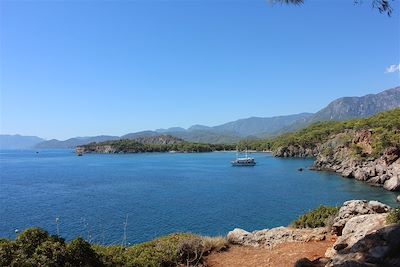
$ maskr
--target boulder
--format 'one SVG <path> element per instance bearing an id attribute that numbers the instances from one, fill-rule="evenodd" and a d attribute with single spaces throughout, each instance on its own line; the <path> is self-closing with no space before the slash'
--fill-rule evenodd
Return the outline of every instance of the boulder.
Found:
<path id="1" fill-rule="evenodd" d="M 366 181 L 369 177 L 368 173 L 363 169 L 357 169 L 354 173 L 354 178 L 361 181 Z"/>
<path id="2" fill-rule="evenodd" d="M 329 249 L 326 254 L 331 257 L 331 261 L 325 266 L 330 267 L 359 266 L 372 266 L 376 267 L 383 266 L 400 266 L 400 225 L 394 225 L 386 226 L 385 223 L 387 214 L 368 214 L 355 217 L 349 220 L 343 230 L 343 235 L 339 237 L 334 246 L 335 250 Z"/>
<path id="3" fill-rule="evenodd" d="M 349 168 L 348 168 L 344 170 L 343 169 L 342 176 L 350 178 L 353 177 L 353 169 Z"/>
<path id="4" fill-rule="evenodd" d="M 228 233 L 227 238 L 229 242 L 240 245 L 258 247 L 258 246 L 269 247 L 273 247 L 279 244 L 287 242 L 301 242 L 318 241 L 326 239 L 327 232 L 325 228 L 305 229 L 297 229 L 286 227 L 277 227 L 275 228 L 262 230 L 250 232 L 237 228 L 232 231 Z"/>
<path id="5" fill-rule="evenodd" d="M 396 200 L 398 201 L 396 202 L 400 202 L 400 195 L 398 195 Z"/>
<path id="6" fill-rule="evenodd" d="M 239 228 L 235 228 L 234 230 L 229 232 L 227 236 L 227 239 L 230 243 L 235 244 L 244 244 L 248 242 L 251 238 L 252 234 L 251 233 Z"/>
<path id="7" fill-rule="evenodd" d="M 337 251 L 341 251 L 341 250 L 346 248 L 351 249 L 359 241 L 367 235 L 381 228 L 385 223 L 386 218 L 387 214 L 367 214 L 365 215 L 360 215 L 352 218 L 348 220 L 348 221 L 343 229 L 342 234 L 337 240 L 334 245 L 334 249 Z"/>
<path id="8" fill-rule="evenodd" d="M 392 191 L 396 191 L 400 190 L 400 175 L 395 175 L 390 178 L 391 179 L 386 180 L 383 186 L 386 189 Z"/>
<path id="9" fill-rule="evenodd" d="M 384 204 L 377 201 L 372 201 L 368 202 L 367 200 L 353 200 L 349 201 L 346 201 L 340 209 L 337 216 L 334 218 L 332 228 L 332 233 L 340 236 L 345 225 L 351 218 L 361 215 L 367 214 L 384 213 L 389 211 L 390 207 Z"/>
<path id="10" fill-rule="evenodd" d="M 388 147 L 384 152 L 382 158 L 388 166 L 389 165 L 391 164 L 400 158 L 400 149 L 396 147 Z"/>

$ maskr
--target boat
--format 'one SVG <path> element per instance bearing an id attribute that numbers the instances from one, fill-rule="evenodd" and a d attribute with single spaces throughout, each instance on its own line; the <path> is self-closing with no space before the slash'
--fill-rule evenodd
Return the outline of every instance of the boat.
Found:
<path id="1" fill-rule="evenodd" d="M 247 149 L 246 149 L 245 153 L 245 157 L 239 157 L 239 153 L 237 148 L 236 159 L 233 161 L 231 161 L 232 166 L 255 166 L 256 164 L 255 159 L 251 157 L 248 156 Z"/>

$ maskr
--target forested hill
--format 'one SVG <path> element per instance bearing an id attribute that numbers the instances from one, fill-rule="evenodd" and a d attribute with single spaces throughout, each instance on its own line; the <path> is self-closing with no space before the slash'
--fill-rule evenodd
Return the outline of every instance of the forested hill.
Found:
<path id="1" fill-rule="evenodd" d="M 400 191 L 400 109 L 396 109 L 391 111 L 385 112 L 366 119 L 361 119 L 342 122 L 327 122 L 314 124 L 298 132 L 283 135 L 277 138 L 258 142 L 248 143 L 247 146 L 253 149 L 271 149 L 276 157 L 315 157 L 316 159 L 312 168 L 316 170 L 332 171 L 349 178 L 354 178 L 375 186 L 381 186 L 388 190 L 395 191 Z"/>
<path id="2" fill-rule="evenodd" d="M 295 147 L 305 149 L 314 149 L 336 135 L 341 133 L 346 134 L 350 137 L 358 131 L 368 130 L 373 137 L 371 143 L 373 155 L 380 155 L 384 149 L 390 146 L 395 146 L 400 147 L 400 109 L 394 109 L 394 110 L 383 112 L 369 118 L 363 119 L 358 119 L 340 122 L 319 122 L 301 130 L 296 132 L 284 134 L 278 137 L 271 139 L 267 139 L 256 141 L 241 142 L 240 147 L 247 146 L 251 149 L 262 150 L 271 150 L 279 156 L 286 149 L 290 147 Z M 313 156 L 311 154 L 307 156 Z"/>
<path id="3" fill-rule="evenodd" d="M 131 140 L 133 139 L 114 140 L 97 143 L 92 143 L 85 145 L 79 146 L 75 149 L 78 154 L 85 153 L 131 153 L 154 152 L 184 152 L 188 153 L 197 152 L 205 152 L 218 151 L 231 150 L 235 149 L 235 145 L 213 144 L 192 143 L 169 135 L 158 135 L 160 136 L 142 137 Z"/>

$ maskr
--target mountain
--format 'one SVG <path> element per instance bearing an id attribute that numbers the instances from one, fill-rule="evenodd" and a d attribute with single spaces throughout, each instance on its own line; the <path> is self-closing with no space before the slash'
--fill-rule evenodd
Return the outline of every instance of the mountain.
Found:
<path id="1" fill-rule="evenodd" d="M 145 137 L 155 136 L 159 135 L 159 133 L 155 131 L 151 131 L 149 130 L 147 131 L 143 131 L 132 133 L 127 134 L 120 137 L 119 139 L 133 139 Z"/>
<path id="2" fill-rule="evenodd" d="M 378 113 L 394 109 L 400 107 L 400 86 L 395 88 L 389 89 L 377 94 L 370 94 L 360 97 L 344 97 L 333 101 L 326 107 L 316 113 L 310 118 L 309 123 L 321 121 L 341 121 L 358 118 L 364 118 L 372 116 Z"/>
<path id="3" fill-rule="evenodd" d="M 43 141 L 45 140 L 41 138 L 36 136 L 32 136 L 12 135 L 0 135 L 0 149 L 27 149 L 32 148 L 39 143 Z"/>
<path id="4" fill-rule="evenodd" d="M 135 141 L 142 144 L 155 145 L 167 145 L 180 144 L 185 142 L 184 140 L 170 135 L 157 135 L 155 136 L 139 137 L 132 140 L 136 140 Z"/>
<path id="5" fill-rule="evenodd" d="M 64 141 L 62 141 L 55 139 L 50 140 L 41 142 L 37 144 L 36 144 L 35 148 L 46 149 L 59 149 L 74 148 L 77 146 L 90 143 L 97 142 L 102 142 L 110 140 L 116 140 L 120 138 L 121 137 L 116 136 L 112 136 L 102 135 L 101 136 L 87 137 L 77 137 L 68 139 Z"/>
<path id="6" fill-rule="evenodd" d="M 194 125 L 188 128 L 187 130 L 190 131 L 204 130 L 208 130 L 212 128 L 211 127 L 203 125 L 195 124 L 197 125 Z"/>
<path id="7" fill-rule="evenodd" d="M 241 137 L 248 137 L 250 136 L 263 137 L 271 135 L 296 122 L 302 120 L 309 118 L 314 114 L 310 113 L 299 113 L 301 114 L 289 115 L 285 116 L 267 117 L 253 117 L 245 119 L 241 119 L 231 122 L 230 122 L 217 126 L 211 128 L 216 132 L 221 133 L 229 133 L 234 134 Z"/>
<path id="8" fill-rule="evenodd" d="M 170 132 L 169 134 L 185 140 L 191 142 L 201 143 L 220 144 L 230 144 L 235 143 L 243 139 L 239 136 L 233 134 L 227 133 L 221 133 L 215 132 L 211 130 L 190 130 L 183 132 Z"/>
<path id="9" fill-rule="evenodd" d="M 273 137 L 283 133 L 296 131 L 306 127 L 313 123 L 320 121 L 341 121 L 351 119 L 369 117 L 378 113 L 400 107 L 400 87 L 396 87 L 377 94 L 371 94 L 359 97 L 345 97 L 334 100 L 324 108 L 314 114 L 310 113 L 302 113 L 284 116 L 266 117 L 252 117 L 233 121 L 212 127 L 201 125 L 194 125 L 186 129 L 179 127 L 174 127 L 166 129 L 158 129 L 155 131 L 144 131 L 126 134 L 120 137 L 116 136 L 104 136 L 77 138 L 72 138 L 64 141 L 52 140 L 46 141 L 37 145 L 38 148 L 73 148 L 77 146 L 93 142 L 101 142 L 109 140 L 126 139 L 135 139 L 145 137 L 157 136 L 161 134 L 167 134 L 190 142 L 219 144 L 220 143 L 235 143 L 245 138 L 247 139 Z"/>
<path id="10" fill-rule="evenodd" d="M 187 130 L 181 127 L 170 127 L 172 128 L 164 129 L 160 129 L 154 130 L 159 133 L 163 133 L 176 132 L 185 131 Z"/>
<path id="11" fill-rule="evenodd" d="M 300 120 L 284 128 L 281 133 L 286 132 L 292 132 L 306 127 L 316 122 L 327 121 L 343 121 L 352 119 L 365 118 L 370 117 L 378 113 L 379 113 L 395 109 L 400 107 L 400 87 L 396 87 L 376 94 L 370 94 L 359 97 L 345 97 L 334 100 L 325 107 L 307 119 L 302 121 Z"/>

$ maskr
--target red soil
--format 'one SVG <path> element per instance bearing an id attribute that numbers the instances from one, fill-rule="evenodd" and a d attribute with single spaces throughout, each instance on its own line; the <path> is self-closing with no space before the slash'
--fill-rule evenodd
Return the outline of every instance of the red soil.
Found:
<path id="1" fill-rule="evenodd" d="M 323 257 L 327 248 L 332 246 L 334 242 L 334 238 L 328 238 L 327 240 L 321 241 L 314 241 L 303 243 L 287 243 L 281 244 L 272 249 L 237 246 L 233 246 L 228 250 L 224 252 L 214 253 L 207 257 L 207 264 L 211 267 L 233 267 L 237 266 L 244 267 L 251 267 L 255 266 L 260 267 L 264 266 L 279 267 L 285 267 L 294 266 L 296 261 L 302 258 L 307 258 L 311 260 L 314 260 L 318 258 Z"/>

